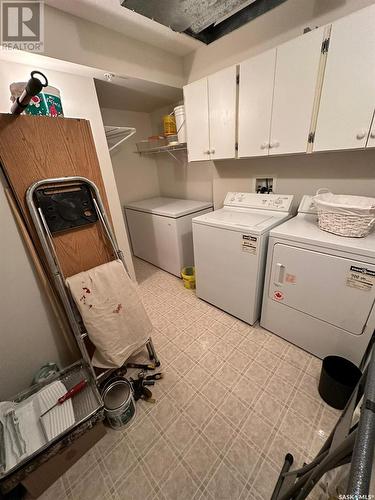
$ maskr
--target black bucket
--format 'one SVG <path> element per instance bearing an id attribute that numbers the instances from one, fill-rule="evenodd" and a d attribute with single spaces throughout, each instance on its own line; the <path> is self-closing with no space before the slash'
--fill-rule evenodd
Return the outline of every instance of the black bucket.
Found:
<path id="1" fill-rule="evenodd" d="M 318 389 L 320 395 L 327 404 L 336 409 L 343 410 L 362 374 L 359 368 L 350 361 L 344 358 L 337 356 L 327 356 L 323 361 Z"/>

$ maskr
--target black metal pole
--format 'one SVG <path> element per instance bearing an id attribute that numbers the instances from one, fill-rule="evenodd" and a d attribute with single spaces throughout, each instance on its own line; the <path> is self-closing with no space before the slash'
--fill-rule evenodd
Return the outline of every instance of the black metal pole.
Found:
<path id="1" fill-rule="evenodd" d="M 26 108 L 30 102 L 31 98 L 39 93 L 42 89 L 48 85 L 48 81 L 45 75 L 38 71 L 32 71 L 31 76 L 27 83 L 25 88 L 21 95 L 16 99 L 11 108 L 11 114 L 21 114 Z M 35 75 L 41 76 L 44 80 L 43 84 Z"/>
<path id="2" fill-rule="evenodd" d="M 348 489 L 347 493 L 353 496 L 350 498 L 360 498 L 364 495 L 368 495 L 370 484 L 375 442 L 375 349 L 373 349 L 368 367 L 368 374 L 364 391 L 364 395 L 355 443 L 352 456 L 352 462 L 350 472 Z"/>

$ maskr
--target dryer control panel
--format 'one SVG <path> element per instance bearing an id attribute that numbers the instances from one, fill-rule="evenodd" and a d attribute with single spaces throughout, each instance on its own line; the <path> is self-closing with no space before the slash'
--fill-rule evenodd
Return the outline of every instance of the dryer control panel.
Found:
<path id="1" fill-rule="evenodd" d="M 304 195 L 301 201 L 298 209 L 298 213 L 313 214 L 317 214 L 317 209 L 313 199 L 313 196 L 308 195 Z"/>
<path id="2" fill-rule="evenodd" d="M 293 200 L 293 195 L 273 194 L 263 194 L 240 192 L 228 192 L 225 198 L 224 205 L 225 206 L 259 209 L 278 211 L 285 212 L 290 212 Z"/>

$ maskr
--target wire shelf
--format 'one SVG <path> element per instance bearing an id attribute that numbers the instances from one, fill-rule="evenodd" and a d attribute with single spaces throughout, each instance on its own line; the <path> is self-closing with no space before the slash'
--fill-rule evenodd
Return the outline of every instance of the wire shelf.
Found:
<path id="1" fill-rule="evenodd" d="M 108 126 L 104 126 L 109 151 L 111 151 L 117 147 L 123 142 L 130 138 L 130 137 L 136 133 L 136 129 L 133 127 L 128 127 Z"/>
<path id="2" fill-rule="evenodd" d="M 167 153 L 178 151 L 187 151 L 187 144 L 185 143 L 178 143 L 180 144 L 172 145 L 168 145 L 155 147 L 144 151 L 136 151 L 136 153 L 138 153 L 142 155 L 146 154 L 146 155 L 150 154 Z"/>

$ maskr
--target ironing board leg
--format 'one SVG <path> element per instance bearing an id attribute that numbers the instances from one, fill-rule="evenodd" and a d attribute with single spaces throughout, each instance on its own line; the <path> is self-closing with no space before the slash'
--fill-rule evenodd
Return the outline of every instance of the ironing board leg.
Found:
<path id="1" fill-rule="evenodd" d="M 155 348 L 153 342 L 151 338 L 149 338 L 146 344 L 150 360 L 154 361 L 154 362 L 156 366 L 160 366 L 160 362 L 156 353 Z"/>

